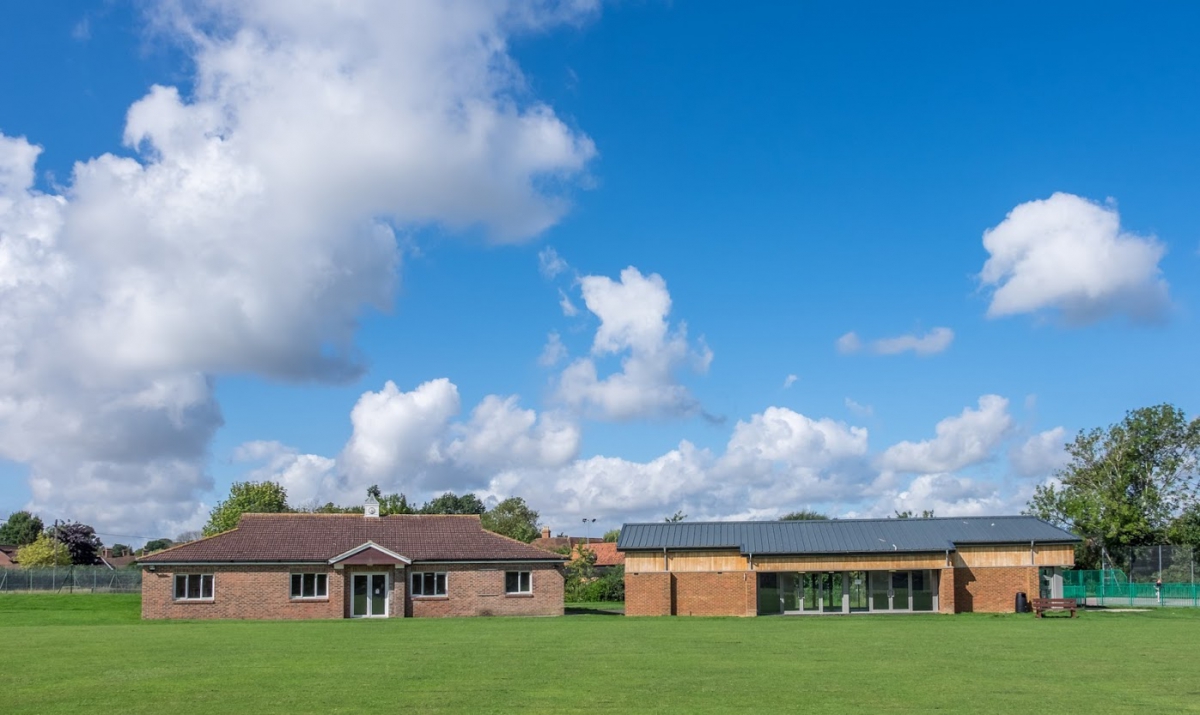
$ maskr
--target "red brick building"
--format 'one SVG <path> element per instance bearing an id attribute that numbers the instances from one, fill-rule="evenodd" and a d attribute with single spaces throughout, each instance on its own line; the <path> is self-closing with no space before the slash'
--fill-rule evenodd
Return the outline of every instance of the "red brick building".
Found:
<path id="1" fill-rule="evenodd" d="M 381 516 L 368 504 L 367 514 L 245 514 L 236 529 L 139 558 L 143 570 L 142 617 L 148 619 L 181 618 L 281 619 L 506 615 L 550 616 L 563 614 L 564 558 L 483 529 L 477 516 L 416 515 Z"/>
<path id="2" fill-rule="evenodd" d="M 1031 516 L 920 519 L 866 519 L 807 521 L 626 524 L 616 546 L 625 553 L 626 615 L 777 615 L 994 612 L 1013 612 L 1017 592 L 1029 597 L 1062 597 L 1061 569 L 1074 565 L 1075 536 Z"/>

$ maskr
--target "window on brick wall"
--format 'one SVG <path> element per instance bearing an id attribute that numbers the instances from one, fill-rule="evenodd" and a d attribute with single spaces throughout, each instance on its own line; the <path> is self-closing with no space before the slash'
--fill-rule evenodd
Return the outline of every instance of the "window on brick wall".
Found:
<path id="1" fill-rule="evenodd" d="M 419 597 L 445 596 L 447 592 L 447 574 L 443 572 L 414 572 L 411 576 L 411 596 Z"/>
<path id="2" fill-rule="evenodd" d="M 214 574 L 176 574 L 175 581 L 174 599 L 180 601 L 203 600 L 211 600 L 214 596 Z"/>
<path id="3" fill-rule="evenodd" d="M 532 593 L 532 580 L 530 571 L 508 571 L 505 575 L 505 590 L 507 594 L 528 594 Z"/>
<path id="4" fill-rule="evenodd" d="M 290 593 L 292 599 L 323 599 L 328 597 L 328 574 L 308 574 L 291 574 L 291 586 Z"/>

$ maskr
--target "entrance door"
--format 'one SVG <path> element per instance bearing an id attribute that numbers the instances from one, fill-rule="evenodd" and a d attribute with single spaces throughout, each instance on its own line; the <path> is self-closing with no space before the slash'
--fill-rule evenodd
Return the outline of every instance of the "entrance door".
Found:
<path id="1" fill-rule="evenodd" d="M 758 581 L 758 615 L 777 614 L 781 612 L 782 603 L 779 592 L 779 573 L 759 573 L 757 577 Z"/>
<path id="2" fill-rule="evenodd" d="M 782 611 L 786 613 L 796 612 L 800 610 L 800 597 L 799 599 L 801 581 L 800 574 L 794 573 L 781 573 L 779 576 L 779 584 L 781 604 Z"/>
<path id="3" fill-rule="evenodd" d="M 873 611 L 887 611 L 891 609 L 890 602 L 889 580 L 890 574 L 885 572 L 870 572 L 870 579 L 871 592 L 870 601 L 870 609 Z"/>
<path id="4" fill-rule="evenodd" d="M 842 605 L 843 581 L 841 573 L 823 573 L 817 575 L 820 583 L 821 605 L 821 610 L 826 613 L 842 612 Z"/>
<path id="5" fill-rule="evenodd" d="M 811 573 L 805 573 L 801 575 L 802 580 L 801 609 L 806 612 L 817 613 L 820 609 L 820 593 L 819 574 Z"/>
<path id="6" fill-rule="evenodd" d="M 386 574 L 380 573 L 354 573 L 352 577 L 352 617 L 387 617 L 388 613 L 387 603 L 388 587 L 388 578 Z"/>
<path id="7" fill-rule="evenodd" d="M 867 573 L 862 571 L 852 571 L 847 574 L 849 601 L 849 608 L 851 612 L 861 611 L 865 611 L 869 610 L 868 592 Z"/>
<path id="8" fill-rule="evenodd" d="M 891 573 L 892 610 L 910 610 L 910 586 L 909 584 L 910 572 L 904 571 L 899 571 Z"/>

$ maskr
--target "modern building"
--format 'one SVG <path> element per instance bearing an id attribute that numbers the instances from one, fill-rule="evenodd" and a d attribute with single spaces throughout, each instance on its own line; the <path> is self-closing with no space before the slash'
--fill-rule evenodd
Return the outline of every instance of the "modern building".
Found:
<path id="1" fill-rule="evenodd" d="M 773 615 L 1012 612 L 1018 591 L 1030 597 L 1062 595 L 1061 570 L 1073 566 L 1077 537 L 1037 518 L 1025 516 L 912 519 L 858 519 L 810 521 L 674 523 L 625 524 L 616 547 L 625 553 L 626 615 Z"/>
<path id="2" fill-rule="evenodd" d="M 416 515 L 379 516 L 377 503 L 368 502 L 364 514 L 244 514 L 235 529 L 139 558 L 143 570 L 142 617 L 149 619 L 283 619 L 505 615 L 562 615 L 564 595 L 563 557 L 483 529 L 478 516 Z"/>

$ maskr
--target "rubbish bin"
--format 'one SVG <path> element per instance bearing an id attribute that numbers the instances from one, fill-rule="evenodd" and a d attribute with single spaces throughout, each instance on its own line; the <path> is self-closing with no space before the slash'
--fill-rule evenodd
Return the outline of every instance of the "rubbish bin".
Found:
<path id="1" fill-rule="evenodd" d="M 1029 605 L 1026 592 L 1017 592 L 1015 598 L 1015 611 L 1018 613 L 1024 613 L 1029 611 Z"/>

